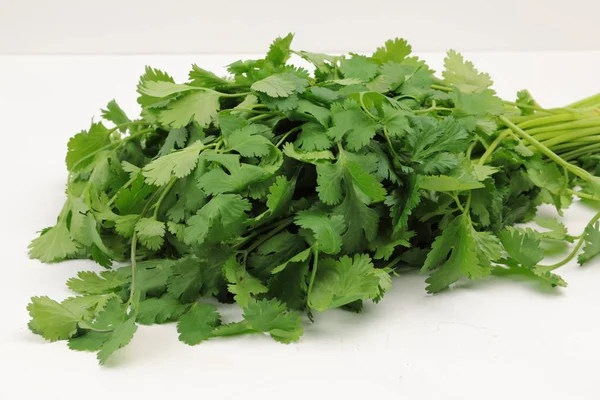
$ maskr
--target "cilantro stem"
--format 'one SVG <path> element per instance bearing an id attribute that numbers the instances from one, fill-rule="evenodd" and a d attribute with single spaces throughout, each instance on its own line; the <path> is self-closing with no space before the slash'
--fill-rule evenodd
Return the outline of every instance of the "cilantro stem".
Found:
<path id="1" fill-rule="evenodd" d="M 497 137 L 490 145 L 479 160 L 478 164 L 480 165 L 484 165 L 495 150 L 502 141 L 509 135 L 509 131 L 504 131 L 497 136 Z"/>
<path id="2" fill-rule="evenodd" d="M 376 121 L 379 121 L 379 117 L 376 116 L 369 111 L 364 102 L 363 99 L 364 92 L 361 92 L 359 95 L 359 99 L 360 105 L 364 112 L 372 119 Z"/>
<path id="3" fill-rule="evenodd" d="M 111 207 L 118 197 L 120 191 L 127 188 L 136 181 L 138 177 L 136 176 L 135 176 L 131 178 L 111 197 L 107 203 L 107 207 Z"/>
<path id="4" fill-rule="evenodd" d="M 277 112 L 268 112 L 270 113 L 265 113 L 248 119 L 249 122 L 253 122 L 271 117 L 280 114 Z"/>
<path id="5" fill-rule="evenodd" d="M 585 242 L 585 228 L 583 234 L 579 238 L 579 240 L 573 250 L 566 258 L 559 262 L 551 265 L 539 265 L 537 266 L 540 270 L 545 271 L 551 271 L 565 265 L 573 259 L 577 254 L 581 247 Z M 590 220 L 586 226 L 586 228 L 592 225 L 600 219 L 600 211 Z"/>
<path id="6" fill-rule="evenodd" d="M 282 145 L 285 141 L 289 135 L 296 132 L 302 128 L 299 126 L 294 128 L 293 128 L 284 134 L 283 135 L 279 141 L 277 142 L 276 147 L 278 147 Z"/>
<path id="7" fill-rule="evenodd" d="M 170 181 L 167 185 L 163 190 L 160 196 L 154 206 L 153 218 L 158 221 L 158 214 L 162 203 L 177 181 L 177 177 L 172 177 Z"/>
<path id="8" fill-rule="evenodd" d="M 567 108 L 561 108 L 545 109 L 539 106 L 531 105 L 522 103 L 507 101 L 504 100 L 503 103 L 506 105 L 512 106 L 520 108 L 527 109 L 549 113 L 553 114 L 566 113 L 564 112 L 571 113 L 582 113 L 578 110 Z"/>
<path id="9" fill-rule="evenodd" d="M 592 107 L 596 106 L 600 104 L 600 93 L 598 93 L 588 97 L 575 102 L 568 105 L 568 107 L 573 108 L 580 108 L 584 106 Z"/>
<path id="10" fill-rule="evenodd" d="M 136 253 L 137 249 L 137 240 L 138 242 L 137 233 L 135 229 L 132 237 L 130 254 L 131 262 L 131 279 L 130 294 L 129 298 L 127 302 L 127 307 L 131 306 L 133 302 L 136 291 L 137 269 Z"/>
<path id="11" fill-rule="evenodd" d="M 460 201 L 460 200 L 455 192 L 451 192 L 449 195 L 453 198 L 457 206 L 461 212 L 465 213 L 465 209 L 462 205 Z"/>
<path id="12" fill-rule="evenodd" d="M 222 97 L 228 98 L 243 97 L 252 94 L 251 92 L 238 93 L 230 94 L 219 92 L 218 92 L 221 98 Z"/>
<path id="13" fill-rule="evenodd" d="M 566 161 L 536 139 L 520 128 L 504 116 L 500 115 L 499 119 L 515 133 L 527 141 L 535 148 L 543 154 L 559 165 L 565 168 L 575 175 L 587 181 L 591 179 L 591 174 L 583 169 L 576 166 Z"/>
<path id="14" fill-rule="evenodd" d="M 435 84 L 431 84 L 433 85 L 430 85 L 430 88 L 437 90 L 448 92 L 452 92 L 453 90 L 453 88 L 440 85 Z"/>
<path id="15" fill-rule="evenodd" d="M 383 130 L 384 136 L 388 145 L 390 151 L 396 159 L 400 159 L 399 155 L 397 153 L 394 148 L 390 138 L 388 129 L 384 125 Z"/>
<path id="16" fill-rule="evenodd" d="M 293 221 L 293 216 L 279 222 L 275 227 L 275 228 L 270 231 L 264 236 L 262 237 L 247 248 L 246 251 L 249 253 L 271 238 L 291 224 Z"/>
<path id="17" fill-rule="evenodd" d="M 600 143 L 598 143 L 581 148 L 577 148 L 563 154 L 563 158 L 568 161 L 570 161 L 573 159 L 589 153 L 594 153 L 595 151 L 600 149 Z"/>
<path id="18" fill-rule="evenodd" d="M 571 189 L 567 189 L 567 192 L 576 196 L 582 198 L 595 201 L 599 201 L 598 200 L 597 198 L 593 196 L 583 192 L 577 191 Z"/>
<path id="19" fill-rule="evenodd" d="M 314 255 L 313 266 L 311 273 L 311 274 L 307 291 L 307 302 L 309 309 L 310 307 L 310 299 L 314 283 L 315 280 L 318 267 L 319 250 L 315 247 L 313 251 Z"/>

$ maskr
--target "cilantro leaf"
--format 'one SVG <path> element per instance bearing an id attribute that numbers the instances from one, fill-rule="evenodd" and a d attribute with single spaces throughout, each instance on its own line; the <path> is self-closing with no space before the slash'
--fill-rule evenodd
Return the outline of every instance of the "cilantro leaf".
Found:
<path id="1" fill-rule="evenodd" d="M 463 276 L 473 279 L 480 279 L 490 274 L 491 270 L 491 263 L 501 257 L 501 247 L 497 238 L 488 232 L 477 232 L 473 227 L 469 217 L 463 214 L 454 219 L 442 232 L 433 243 L 432 248 L 428 255 L 422 270 L 424 272 L 438 268 L 427 280 L 427 292 L 434 293 L 446 288 Z"/>
<path id="2" fill-rule="evenodd" d="M 109 144 L 109 130 L 101 123 L 92 123 L 92 124 L 88 132 L 82 131 L 71 138 L 68 143 L 68 151 L 66 157 L 66 163 L 69 171 L 75 171 L 76 169 L 80 169 L 91 162 L 94 154 L 105 146 Z"/>
<path id="3" fill-rule="evenodd" d="M 233 294 L 236 302 L 242 307 L 248 306 L 254 295 L 268 292 L 268 288 L 258 279 L 249 274 L 234 258 L 232 258 L 224 264 L 224 274 L 229 283 L 228 288 L 229 292 Z"/>
<path id="4" fill-rule="evenodd" d="M 80 318 L 64 306 L 45 296 L 40 297 L 33 297 L 27 307 L 31 319 L 29 326 L 34 332 L 39 334 L 47 340 L 54 341 L 67 339 L 73 336 L 77 331 L 77 326 Z"/>
<path id="5" fill-rule="evenodd" d="M 585 229 L 584 234 L 585 245 L 583 249 L 583 253 L 580 254 L 578 258 L 578 263 L 582 265 L 588 262 L 593 258 L 600 254 L 600 223 L 596 222 L 596 223 L 592 225 L 588 225 Z"/>
<path id="6" fill-rule="evenodd" d="M 101 364 L 105 364 L 108 359 L 114 352 L 128 344 L 132 339 L 137 329 L 134 318 L 131 318 L 115 327 L 106 341 L 101 346 L 98 352 L 97 357 L 100 363 Z"/>
<path id="7" fill-rule="evenodd" d="M 346 227 L 343 217 L 340 215 L 329 216 L 322 212 L 308 210 L 297 212 L 294 222 L 302 228 L 312 230 L 317 247 L 322 251 L 328 254 L 335 254 L 340 251 L 342 244 L 342 235 Z"/>
<path id="8" fill-rule="evenodd" d="M 205 145 L 198 141 L 184 149 L 177 151 L 156 159 L 145 166 L 142 171 L 147 183 L 158 186 L 162 186 L 168 183 L 172 176 L 182 178 L 190 174 L 196 166 L 198 162 L 199 155 Z"/>
<path id="9" fill-rule="evenodd" d="M 323 311 L 327 309 L 339 307 L 353 302 L 357 300 L 364 300 L 377 297 L 379 293 L 379 278 L 369 256 L 365 254 L 356 254 L 353 259 L 345 255 L 338 260 L 328 259 L 321 260 L 312 291 L 308 300 L 310 307 L 318 311 Z"/>
<path id="10" fill-rule="evenodd" d="M 290 73 L 281 73 L 279 74 L 274 74 L 252 84 L 251 89 L 258 92 L 264 93 L 273 98 L 287 97 L 294 93 L 302 93 L 305 89 L 308 83 L 308 81 Z"/>
<path id="11" fill-rule="evenodd" d="M 381 64 L 391 61 L 398 63 L 402 63 L 412 50 L 411 46 L 403 39 L 396 38 L 392 40 L 387 40 L 383 47 L 378 47 L 376 51 L 372 54 L 372 59 Z"/>
<path id="12" fill-rule="evenodd" d="M 180 128 L 186 126 L 192 121 L 196 122 L 201 127 L 207 127 L 216 119 L 218 110 L 220 109 L 219 98 L 219 94 L 211 91 L 195 91 L 169 103 L 165 110 L 160 111 L 159 118 L 162 123 L 172 128 Z"/>
<path id="13" fill-rule="evenodd" d="M 177 330 L 179 334 L 179 340 L 189 345 L 195 345 L 212 337 L 213 329 L 221 324 L 221 318 L 216 310 L 215 306 L 206 304 L 195 303 L 185 315 L 181 316 L 177 325 Z"/>
<path id="14" fill-rule="evenodd" d="M 490 87 L 493 83 L 490 77 L 487 73 L 479 73 L 470 61 L 465 61 L 462 55 L 450 49 L 444 61 L 444 65 L 445 69 L 442 73 L 445 83 L 455 86 L 465 93 L 475 93 L 480 92 Z"/>
<path id="15" fill-rule="evenodd" d="M 300 318 L 297 313 L 287 311 L 285 305 L 276 300 L 264 300 L 250 302 L 244 309 L 244 318 L 254 330 L 261 332 L 269 333 L 273 339 L 283 343 L 289 343 L 298 340 L 303 332 Z"/>

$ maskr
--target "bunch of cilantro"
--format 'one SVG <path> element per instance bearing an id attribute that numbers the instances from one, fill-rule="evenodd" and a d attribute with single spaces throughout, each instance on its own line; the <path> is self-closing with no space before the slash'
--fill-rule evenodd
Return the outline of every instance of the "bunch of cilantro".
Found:
<path id="1" fill-rule="evenodd" d="M 461 279 L 483 279 L 495 271 L 512 270 L 560 287 L 567 284 L 552 271 L 576 257 L 582 265 L 600 253 L 599 213 L 579 236 L 571 236 L 557 219 L 538 220 L 541 231 L 516 225 L 533 220 L 539 205 L 550 202 L 560 214 L 576 197 L 600 200 L 600 114 L 600 94 L 559 109 L 542 109 L 526 90 L 519 93 L 516 102 L 502 101 L 491 88 L 491 78 L 450 50 L 440 79 L 423 61 L 410 55 L 411 47 L 403 40 L 389 40 L 371 55 L 334 56 L 291 50 L 292 34 L 274 41 L 264 59 L 239 61 L 228 66 L 230 77 L 220 77 L 194 64 L 187 83 L 176 83 L 166 72 L 147 68 L 138 85 L 141 116 L 133 120 L 112 100 L 101 115 L 112 128 L 99 121 L 69 140 L 66 161 L 68 170 L 67 199 L 55 225 L 45 229 L 30 245 L 30 257 L 49 263 L 70 259 L 91 259 L 107 269 L 101 273 L 81 272 L 66 283 L 77 295 L 59 303 L 47 297 L 34 297 L 29 305 L 31 330 L 51 341 L 67 340 L 70 349 L 96 351 L 100 363 L 131 341 L 138 325 L 176 321 L 180 340 L 192 346 L 213 337 L 261 332 L 284 344 L 298 340 L 303 333 L 301 313 L 313 319 L 314 313 L 341 307 L 359 312 L 364 301 L 381 301 L 398 268 L 414 267 L 429 275 L 427 290 L 435 294 Z M 574 243 L 573 251 L 558 264 L 543 265 L 542 241 Z M 222 302 L 235 302 L 243 309 L 242 321 L 223 321 L 210 296 Z M 315 74 L 287 63 L 292 55 L 313 64 Z"/>

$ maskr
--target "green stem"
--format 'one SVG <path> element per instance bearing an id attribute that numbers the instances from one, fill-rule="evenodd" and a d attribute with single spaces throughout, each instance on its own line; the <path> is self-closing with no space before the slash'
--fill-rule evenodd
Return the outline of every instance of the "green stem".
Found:
<path id="1" fill-rule="evenodd" d="M 291 224 L 293 221 L 293 217 L 291 217 L 286 219 L 279 222 L 275 227 L 275 228 L 270 231 L 264 236 L 262 237 L 247 248 L 246 251 L 249 253 L 271 238 Z"/>
<path id="2" fill-rule="evenodd" d="M 261 120 L 275 116 L 279 114 L 278 112 L 269 112 L 271 113 L 267 113 L 256 116 L 248 119 L 249 122 L 253 122 Z"/>
<path id="3" fill-rule="evenodd" d="M 295 132 L 296 132 L 302 128 L 300 127 L 297 127 L 293 128 L 284 134 L 283 135 L 279 141 L 277 142 L 276 147 L 278 147 L 284 143 L 288 136 Z"/>
<path id="4" fill-rule="evenodd" d="M 448 194 L 454 199 L 454 200 L 457 206 L 461 211 L 461 212 L 465 213 L 466 212 L 464 207 L 462 205 L 459 198 L 458 197 L 456 193 L 452 192 Z"/>
<path id="5" fill-rule="evenodd" d="M 560 267 L 566 264 L 572 260 L 577 254 L 582 245 L 585 243 L 585 228 L 583 233 L 580 237 L 578 242 L 573 250 L 566 258 L 559 262 L 551 265 L 538 265 L 537 268 L 543 271 L 551 271 Z M 600 219 L 600 211 L 590 220 L 586 226 L 586 228 L 592 225 Z"/>
<path id="6" fill-rule="evenodd" d="M 218 92 L 221 98 L 222 97 L 228 98 L 243 97 L 252 94 L 251 92 L 238 93 L 230 94 L 219 92 Z"/>
<path id="7" fill-rule="evenodd" d="M 395 150 L 392 144 L 387 127 L 384 126 L 383 129 L 384 136 L 388 145 L 390 151 L 397 160 L 399 160 L 400 157 L 399 156 Z"/>
<path id="8" fill-rule="evenodd" d="M 570 161 L 583 155 L 586 155 L 590 153 L 594 153 L 598 151 L 600 151 L 600 143 L 579 148 L 565 153 L 562 156 L 565 160 Z"/>
<path id="9" fill-rule="evenodd" d="M 127 307 L 132 306 L 136 292 L 137 268 L 136 254 L 137 248 L 137 232 L 134 231 L 131 243 L 131 248 L 130 252 L 131 254 L 131 281 L 130 294 L 129 298 L 127 302 Z"/>
<path id="10" fill-rule="evenodd" d="M 172 177 L 170 181 L 166 187 L 163 190 L 160 196 L 154 206 L 154 210 L 153 217 L 156 220 L 158 220 L 158 214 L 163 201 L 168 194 L 176 183 L 177 182 L 177 178 L 176 177 Z"/>
<path id="11" fill-rule="evenodd" d="M 588 129 L 584 129 L 568 132 L 558 132 L 554 135 L 549 138 L 546 138 L 548 134 L 543 138 L 536 136 L 535 138 L 541 142 L 548 147 L 552 147 L 559 144 L 571 141 L 589 136 L 600 134 L 600 126 Z"/>
<path id="12" fill-rule="evenodd" d="M 478 164 L 480 165 L 484 165 L 495 150 L 502 141 L 509 135 L 509 131 L 504 131 L 497 136 L 497 137 L 486 150 L 485 152 L 479 160 Z"/>
<path id="13" fill-rule="evenodd" d="M 431 84 L 433 85 L 430 85 L 430 88 L 442 91 L 448 92 L 452 92 L 453 90 L 453 88 L 440 85 L 435 84 Z"/>
<path id="14" fill-rule="evenodd" d="M 549 113 L 555 114 L 559 114 L 567 112 L 572 113 L 580 113 L 580 111 L 578 110 L 567 108 L 563 108 L 545 109 L 538 106 L 512 102 L 508 101 L 503 101 L 504 104 L 507 105 L 516 107 L 521 108 L 534 110 Z"/>
<path id="15" fill-rule="evenodd" d="M 118 197 L 119 194 L 121 190 L 128 188 L 131 184 L 137 180 L 138 176 L 135 176 L 131 178 L 110 198 L 107 204 L 108 207 L 111 207 Z"/>
<path id="16" fill-rule="evenodd" d="M 393 269 L 398 263 L 402 261 L 402 256 L 398 256 L 395 258 L 387 264 L 385 266 L 383 269 Z"/>
<path id="17" fill-rule="evenodd" d="M 575 175 L 587 181 L 591 178 L 591 175 L 585 170 L 569 163 L 542 144 L 536 139 L 520 128 L 505 117 L 501 115 L 499 118 L 504 124 L 510 128 L 513 132 L 527 141 L 540 152 L 559 165 L 565 168 Z"/>
<path id="18" fill-rule="evenodd" d="M 568 105 L 569 108 L 580 108 L 583 106 L 595 106 L 599 104 L 600 102 L 600 93 L 598 93 L 588 97 L 575 102 Z"/>
<path id="19" fill-rule="evenodd" d="M 571 189 L 567 189 L 567 192 L 578 197 L 590 200 L 597 201 L 599 200 L 595 197 L 586 193 L 577 191 Z"/>
<path id="20" fill-rule="evenodd" d="M 313 287 L 317 272 L 318 266 L 319 250 L 315 247 L 313 251 L 314 255 L 313 267 L 312 270 L 311 274 L 307 291 L 307 302 L 309 309 L 310 307 L 310 300 Z"/>

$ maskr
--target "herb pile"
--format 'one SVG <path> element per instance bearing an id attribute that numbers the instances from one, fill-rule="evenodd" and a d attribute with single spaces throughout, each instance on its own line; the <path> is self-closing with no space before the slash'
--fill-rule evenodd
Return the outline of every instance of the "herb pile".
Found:
<path id="1" fill-rule="evenodd" d="M 30 257 L 49 263 L 70 259 L 92 259 L 107 269 L 101 273 L 81 272 L 66 283 L 77 295 L 59 303 L 47 297 L 34 297 L 28 307 L 31 330 L 51 341 L 67 340 L 70 349 L 96 351 L 100 363 L 131 341 L 138 325 L 176 321 L 180 340 L 192 346 L 213 337 L 262 332 L 283 343 L 297 341 L 303 333 L 301 315 L 319 319 L 317 312 L 340 307 L 359 312 L 364 301 L 381 301 L 399 268 L 419 268 L 427 275 L 428 291 L 435 294 L 461 279 L 478 279 L 508 271 L 524 274 L 554 286 L 567 286 L 554 270 L 576 257 L 581 265 L 600 253 L 599 213 L 579 236 L 572 236 L 558 219 L 538 219 L 539 231 L 514 225 L 534 220 L 539 204 L 551 203 L 559 214 L 577 198 L 600 200 L 600 94 L 562 108 L 543 109 L 526 90 L 519 92 L 515 102 L 502 101 L 491 88 L 492 80 L 453 50 L 448 52 L 440 78 L 420 59 L 410 56 L 411 48 L 403 39 L 389 40 L 371 55 L 334 56 L 290 50 L 292 34 L 274 41 L 264 59 L 239 61 L 228 66 L 229 77 L 220 77 L 194 64 L 187 83 L 177 83 L 165 72 L 148 67 L 137 85 L 142 116 L 131 120 L 113 100 L 102 112 L 104 122 L 96 122 L 69 140 L 66 161 L 68 170 L 67 199 L 55 225 L 44 230 L 30 245 Z M 543 265 L 542 242 L 573 242 L 573 251 L 560 263 Z M 222 302 L 236 302 L 243 310 L 242 321 L 223 321 L 210 296 Z M 314 73 L 287 63 L 290 57 L 300 57 L 314 66 Z"/>

